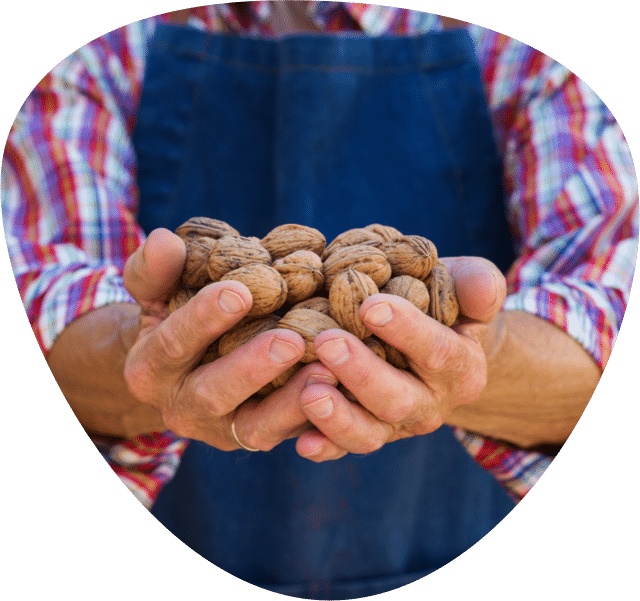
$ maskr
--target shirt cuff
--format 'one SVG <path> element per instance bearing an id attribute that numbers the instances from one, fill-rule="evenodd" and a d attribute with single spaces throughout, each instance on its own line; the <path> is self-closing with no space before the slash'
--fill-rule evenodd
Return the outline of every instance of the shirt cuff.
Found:
<path id="1" fill-rule="evenodd" d="M 38 289 L 37 284 L 28 288 L 23 299 L 38 342 L 43 353 L 47 355 L 59 334 L 74 320 L 91 311 L 110 304 L 123 302 L 136 303 L 124 287 L 120 270 L 113 266 L 87 266 L 75 267 L 66 266 L 60 273 L 49 274 L 38 281 L 48 286 L 46 292 Z"/>
<path id="2" fill-rule="evenodd" d="M 147 509 L 151 508 L 161 490 L 174 476 L 178 468 L 180 461 L 189 441 L 174 434 L 169 431 L 159 433 L 154 433 L 137 437 L 131 440 L 125 440 L 115 443 L 110 439 L 91 435 L 92 440 L 102 455 L 117 475 L 129 490 Z"/>
<path id="3" fill-rule="evenodd" d="M 478 464 L 491 473 L 515 502 L 519 502 L 531 489 L 538 481 L 552 461 L 553 457 L 536 452 L 528 451 L 516 448 L 504 443 L 490 440 L 468 432 L 458 427 L 452 427 L 453 433 L 457 439 Z"/>

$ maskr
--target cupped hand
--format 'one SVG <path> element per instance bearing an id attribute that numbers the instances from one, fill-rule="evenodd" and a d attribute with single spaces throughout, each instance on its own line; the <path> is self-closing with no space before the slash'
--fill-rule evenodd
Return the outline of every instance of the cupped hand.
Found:
<path id="1" fill-rule="evenodd" d="M 389 442 L 412 436 L 428 434 L 439 428 L 456 408 L 473 402 L 479 398 L 486 384 L 488 347 L 485 338 L 489 324 L 503 304 L 506 292 L 505 280 L 499 270 L 489 261 L 473 257 L 458 257 L 444 260 L 455 282 L 461 309 L 460 320 L 451 328 L 443 326 L 400 297 L 380 293 L 366 299 L 360 310 L 360 316 L 373 333 L 405 354 L 411 366 L 411 373 L 397 369 L 379 358 L 354 336 L 340 330 L 329 330 L 316 337 L 315 346 L 319 359 L 359 402 L 350 401 L 334 387 L 320 384 L 307 387 L 302 391 L 301 409 L 316 428 L 301 434 L 296 444 L 298 454 L 317 462 L 338 458 L 348 453 L 365 454 L 373 452 Z"/>
<path id="2" fill-rule="evenodd" d="M 183 241 L 167 230 L 155 230 L 127 263 L 124 273 L 125 286 L 141 307 L 139 333 L 126 358 L 124 373 L 128 389 L 139 400 L 158 409 L 167 428 L 181 436 L 202 441 L 221 450 L 232 450 L 240 447 L 230 432 L 234 419 L 237 437 L 246 447 L 267 450 L 283 440 L 304 431 L 309 425 L 297 399 L 308 381 L 336 382 L 329 371 L 320 364 L 305 367 L 283 388 L 259 404 L 251 399 L 254 393 L 298 361 L 304 351 L 304 340 L 297 333 L 282 329 L 265 332 L 231 353 L 205 365 L 198 365 L 208 346 L 239 321 L 252 306 L 251 294 L 244 284 L 233 281 L 218 282 L 204 287 L 186 305 L 168 315 L 166 301 L 177 282 L 184 263 L 185 251 Z"/>

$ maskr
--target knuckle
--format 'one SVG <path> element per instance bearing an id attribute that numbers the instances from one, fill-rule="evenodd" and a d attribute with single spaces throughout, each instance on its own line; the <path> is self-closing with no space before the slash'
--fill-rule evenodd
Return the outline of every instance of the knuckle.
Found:
<path id="1" fill-rule="evenodd" d="M 275 443 L 271 443 L 265 439 L 265 437 L 257 430 L 245 434 L 239 435 L 241 441 L 247 446 L 251 448 L 257 449 L 261 451 L 270 451 L 276 446 Z"/>
<path id="2" fill-rule="evenodd" d="M 157 343 L 163 356 L 172 361 L 180 361 L 185 357 L 186 349 L 184 342 L 180 338 L 175 329 L 170 326 L 169 320 L 163 322 L 162 327 L 157 328 L 155 334 Z"/>
<path id="3" fill-rule="evenodd" d="M 434 432 L 441 427 L 444 423 L 444 419 L 440 415 L 436 414 L 432 414 L 425 417 L 419 421 L 414 424 L 412 428 L 413 434 L 418 435 L 425 435 Z"/>
<path id="4" fill-rule="evenodd" d="M 140 361 L 128 360 L 124 364 L 123 375 L 126 386 L 131 394 L 140 401 L 145 402 L 148 395 L 149 387 L 149 383 L 152 377 L 151 371 L 147 364 Z"/>
<path id="5" fill-rule="evenodd" d="M 191 403 L 196 407 L 205 408 L 207 414 L 213 417 L 221 417 L 225 415 L 229 412 L 229 404 L 226 400 L 224 395 L 211 390 L 211 388 L 206 380 L 202 379 L 194 383 L 191 393 Z"/>
<path id="6" fill-rule="evenodd" d="M 368 454 L 373 453 L 379 450 L 385 444 L 385 440 L 381 436 L 377 436 L 373 435 L 375 436 L 368 437 L 360 443 L 354 453 L 361 454 Z"/>
<path id="7" fill-rule="evenodd" d="M 383 421 L 391 424 L 400 423 L 404 421 L 409 417 L 413 410 L 415 402 L 411 393 L 406 386 L 399 391 L 386 403 L 378 410 L 378 417 Z"/>
<path id="8" fill-rule="evenodd" d="M 190 302 L 191 314 L 189 318 L 192 325 L 199 330 L 205 329 L 211 323 L 212 314 L 211 305 L 208 301 L 208 297 L 201 295 L 195 295 Z"/>
<path id="9" fill-rule="evenodd" d="M 424 368 L 430 372 L 436 373 L 441 371 L 449 364 L 456 352 L 453 336 L 443 326 L 439 331 L 428 352 L 425 353 L 421 362 Z"/>

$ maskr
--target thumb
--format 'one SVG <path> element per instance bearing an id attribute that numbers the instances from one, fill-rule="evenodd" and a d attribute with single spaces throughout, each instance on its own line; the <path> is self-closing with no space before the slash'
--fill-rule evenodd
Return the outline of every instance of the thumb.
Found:
<path id="1" fill-rule="evenodd" d="M 453 257 L 441 259 L 447 268 L 454 280 L 461 313 L 468 318 L 485 323 L 491 321 L 502 307 L 506 297 L 506 282 L 502 273 L 492 262 L 480 257 Z"/>
<path id="2" fill-rule="evenodd" d="M 170 292 L 180 278 L 186 257 L 186 249 L 183 241 L 169 230 L 162 228 L 151 231 L 144 243 L 128 259 L 124 268 L 123 278 L 124 286 L 141 307 L 143 312 L 149 314 L 160 314 L 165 308 L 164 304 Z"/>

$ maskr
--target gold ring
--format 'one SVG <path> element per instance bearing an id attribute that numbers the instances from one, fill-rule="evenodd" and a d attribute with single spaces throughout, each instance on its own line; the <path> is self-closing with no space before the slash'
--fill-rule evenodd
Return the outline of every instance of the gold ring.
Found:
<path id="1" fill-rule="evenodd" d="M 235 419 L 234 419 L 231 424 L 231 431 L 234 441 L 243 449 L 247 451 L 254 452 L 256 452 L 260 450 L 258 449 L 249 447 L 243 444 L 239 439 L 236 433 L 235 426 Z"/>

